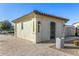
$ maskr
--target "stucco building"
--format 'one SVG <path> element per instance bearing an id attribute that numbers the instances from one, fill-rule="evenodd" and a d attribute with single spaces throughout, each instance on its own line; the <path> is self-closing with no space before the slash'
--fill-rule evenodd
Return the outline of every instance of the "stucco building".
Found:
<path id="1" fill-rule="evenodd" d="M 73 26 L 78 28 L 79 30 L 79 22 L 74 23 L 72 24 Z"/>
<path id="2" fill-rule="evenodd" d="M 79 22 L 74 23 L 73 25 L 76 29 L 75 28 L 75 33 L 76 31 L 79 37 Z"/>
<path id="3" fill-rule="evenodd" d="M 29 40 L 35 43 L 43 41 L 46 41 L 56 39 L 58 37 L 64 37 L 65 36 L 65 32 L 64 28 L 65 24 L 68 20 L 68 19 L 60 17 L 47 14 L 40 12 L 36 10 L 32 11 L 32 12 L 17 19 L 13 21 L 15 24 L 15 36 L 16 36 L 23 39 Z"/>

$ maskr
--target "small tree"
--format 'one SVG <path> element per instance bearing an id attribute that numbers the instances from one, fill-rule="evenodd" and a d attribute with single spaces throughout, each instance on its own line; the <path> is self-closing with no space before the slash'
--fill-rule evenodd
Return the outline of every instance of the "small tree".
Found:
<path id="1" fill-rule="evenodd" d="M 6 21 L 2 21 L 1 24 L 1 28 L 4 30 L 11 29 L 12 25 L 9 21 L 5 20 Z"/>

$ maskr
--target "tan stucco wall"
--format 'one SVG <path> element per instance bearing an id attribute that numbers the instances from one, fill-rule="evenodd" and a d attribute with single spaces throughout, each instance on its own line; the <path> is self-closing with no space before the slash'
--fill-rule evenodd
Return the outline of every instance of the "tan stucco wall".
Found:
<path id="1" fill-rule="evenodd" d="M 35 27 L 36 23 L 36 18 L 31 18 L 25 21 L 23 21 L 23 27 L 25 28 L 21 29 L 21 22 L 17 23 L 17 37 L 24 39 L 30 40 L 31 41 L 36 42 L 36 38 L 35 31 L 33 33 L 33 21 L 34 23 L 34 30 L 36 30 L 36 25 Z"/>
<path id="2" fill-rule="evenodd" d="M 37 42 L 40 42 L 40 41 L 46 41 L 46 40 L 50 40 L 50 21 L 49 20 L 46 21 L 47 20 L 41 19 L 40 17 L 39 19 L 37 18 L 37 22 L 40 21 L 42 23 L 40 24 L 40 32 L 38 32 L 38 26 L 37 26 L 37 29 L 36 28 L 37 32 L 36 32 L 37 37 L 36 37 L 37 38 Z M 37 25 L 38 25 L 38 24 Z"/>
<path id="3" fill-rule="evenodd" d="M 41 27 L 40 25 L 41 29 L 40 33 L 37 32 L 37 37 L 36 35 L 37 41 L 38 42 L 43 41 L 50 40 L 50 22 L 55 22 L 56 24 L 56 33 L 55 31 L 56 37 L 62 36 L 60 37 L 64 36 L 64 27 L 63 27 L 65 22 L 55 18 L 51 18 L 43 16 L 37 16 L 36 20 L 37 19 L 36 21 L 38 22 L 39 20 L 41 23 Z M 38 29 L 37 28 L 37 30 L 38 30 Z"/>
<path id="4" fill-rule="evenodd" d="M 42 41 L 50 40 L 50 23 L 51 21 L 56 23 L 56 34 L 55 32 L 56 36 L 63 36 L 62 32 L 63 34 L 64 30 L 63 32 L 63 26 L 65 22 L 65 21 L 60 19 L 49 17 L 38 15 L 35 17 L 30 17 L 32 18 L 28 17 L 30 18 L 27 17 L 23 18 L 23 20 L 16 23 L 17 27 L 16 25 L 16 33 L 17 35 L 16 36 L 20 38 L 29 40 L 34 42 L 34 43 Z M 38 28 L 38 24 L 37 23 L 39 20 L 41 23 L 41 25 L 40 28 L 41 26 L 40 31 L 39 33 L 37 32 Z M 24 29 L 22 31 L 21 26 L 21 22 L 23 22 Z M 34 22 L 34 33 L 33 30 L 33 20 Z"/>
<path id="5" fill-rule="evenodd" d="M 58 23 L 57 21 L 56 26 L 56 37 L 64 37 L 65 35 L 64 27 L 64 23 Z"/>
<path id="6" fill-rule="evenodd" d="M 46 20 L 56 22 L 61 23 L 65 23 L 65 21 L 64 20 L 53 17 L 44 16 L 40 15 L 35 16 L 38 18 L 41 18 L 42 21 L 42 19 L 46 21 Z"/>

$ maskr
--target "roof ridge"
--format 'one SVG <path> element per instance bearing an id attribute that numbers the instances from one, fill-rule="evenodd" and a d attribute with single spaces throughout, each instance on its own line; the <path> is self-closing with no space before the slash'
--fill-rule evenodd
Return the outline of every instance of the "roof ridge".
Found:
<path id="1" fill-rule="evenodd" d="M 42 11 L 34 10 L 32 11 L 36 14 L 40 14 L 48 16 L 55 17 L 63 19 L 66 19 L 67 21 L 70 20 L 63 17 L 50 14 L 41 12 Z"/>
<path id="2" fill-rule="evenodd" d="M 67 22 L 69 19 L 67 19 L 63 17 L 59 17 L 59 16 L 51 15 L 47 13 L 43 13 L 44 12 L 38 11 L 38 10 L 33 10 L 33 11 L 25 15 L 24 16 L 30 15 L 28 14 L 35 13 L 35 14 L 44 15 L 44 16 L 54 17 L 59 19 L 65 20 Z M 14 22 L 16 19 L 13 21 Z M 22 18 L 23 16 L 22 17 L 19 17 Z M 18 18 L 19 19 L 19 18 Z"/>

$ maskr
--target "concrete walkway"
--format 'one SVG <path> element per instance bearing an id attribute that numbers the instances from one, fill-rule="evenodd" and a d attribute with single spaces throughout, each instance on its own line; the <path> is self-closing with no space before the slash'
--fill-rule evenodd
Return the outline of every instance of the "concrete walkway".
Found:
<path id="1" fill-rule="evenodd" d="M 48 47 L 55 44 L 51 43 L 43 43 L 35 44 L 29 41 L 24 39 L 20 39 L 10 35 L 0 35 L 0 55 L 5 56 L 5 55 L 8 56 L 8 55 L 11 56 L 66 56 L 70 54 L 65 53 L 55 49 L 51 48 Z"/>

